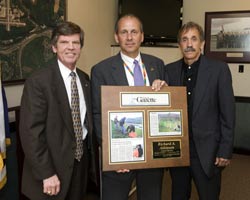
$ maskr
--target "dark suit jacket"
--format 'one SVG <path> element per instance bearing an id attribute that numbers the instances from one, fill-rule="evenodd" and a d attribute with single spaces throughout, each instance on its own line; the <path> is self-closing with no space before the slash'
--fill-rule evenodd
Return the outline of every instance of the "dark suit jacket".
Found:
<path id="1" fill-rule="evenodd" d="M 47 178 L 55 174 L 57 174 L 61 183 L 61 190 L 59 194 L 52 198 L 60 200 L 64 199 L 68 190 L 71 178 L 74 162 L 74 154 L 76 146 L 72 120 L 70 106 L 65 86 L 56 60 L 54 60 L 50 66 L 39 71 L 26 80 L 21 102 L 20 133 L 21 141 L 25 156 L 23 172 L 22 186 L 22 190 L 24 194 L 32 199 L 41 200 L 49 197 L 43 193 L 43 184 L 42 180 Z M 77 73 L 79 76 L 81 82 L 86 103 L 87 112 L 88 144 L 90 154 L 89 158 L 94 158 L 94 153 L 92 147 L 92 119 L 89 76 L 77 68 Z"/>
<path id="2" fill-rule="evenodd" d="M 194 94 L 193 103 L 192 123 L 188 126 L 192 126 L 194 143 L 202 166 L 205 172 L 208 176 L 212 176 L 216 172 L 216 167 L 214 166 L 215 158 L 220 157 L 228 159 L 232 157 L 233 142 L 234 132 L 235 110 L 234 96 L 232 86 L 232 80 L 230 70 L 226 63 L 209 59 L 202 55 L 201 57 Z M 165 78 L 169 86 L 182 86 L 182 80 L 181 76 L 182 66 L 182 59 L 166 66 L 166 76 Z"/>
<path id="3" fill-rule="evenodd" d="M 103 61 L 99 63 L 92 68 L 91 75 L 92 95 L 93 107 L 94 127 L 94 131 L 97 135 L 98 140 L 100 145 L 101 143 L 101 96 L 100 92 L 101 88 L 101 85 L 128 86 L 128 83 L 125 70 L 123 65 L 123 61 L 119 52 L 118 54 Z M 150 84 L 156 79 L 162 79 L 163 81 L 164 75 L 164 65 L 163 61 L 156 57 L 149 55 L 145 54 L 141 54 L 141 58 L 145 66 L 149 80 Z"/>

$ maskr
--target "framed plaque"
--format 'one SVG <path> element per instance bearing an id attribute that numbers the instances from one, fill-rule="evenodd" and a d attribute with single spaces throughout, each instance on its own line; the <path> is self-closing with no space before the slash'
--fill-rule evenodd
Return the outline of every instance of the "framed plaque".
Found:
<path id="1" fill-rule="evenodd" d="M 154 168 L 181 166 L 189 166 L 189 146 L 188 129 L 186 87 L 165 87 L 157 92 L 153 91 L 150 86 L 141 87 L 119 86 L 101 86 L 102 122 L 102 165 L 103 171 L 110 171 L 122 169 L 131 169 Z"/>

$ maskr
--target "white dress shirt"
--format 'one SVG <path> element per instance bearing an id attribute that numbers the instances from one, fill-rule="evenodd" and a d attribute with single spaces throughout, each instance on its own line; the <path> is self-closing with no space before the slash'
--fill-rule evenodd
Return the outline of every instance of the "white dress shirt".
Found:
<path id="1" fill-rule="evenodd" d="M 143 64 L 141 59 L 140 52 L 137 57 L 134 59 L 128 56 L 127 56 L 121 52 L 120 51 L 121 57 L 122 59 L 125 64 L 129 67 L 132 72 L 134 71 L 134 63 L 133 63 L 135 59 L 138 61 L 139 65 L 140 65 L 141 71 L 143 74 L 143 66 L 142 68 Z M 129 86 L 134 86 L 134 78 L 126 67 L 124 65 L 125 69 L 126 75 L 128 82 Z M 147 72 L 146 74 L 146 86 L 150 86 L 149 80 L 148 79 Z"/>
<path id="2" fill-rule="evenodd" d="M 86 113 L 86 105 L 85 100 L 81 83 L 75 68 L 73 71 L 76 73 L 76 81 L 78 90 L 79 98 L 80 113 L 81 117 L 81 121 L 83 132 L 83 140 L 85 139 L 87 134 L 87 130 L 84 124 L 85 117 Z M 72 77 L 70 76 L 71 70 L 65 66 L 58 60 L 59 67 L 61 74 L 62 75 L 65 86 L 67 93 L 70 106 L 71 106 L 71 79 Z"/>

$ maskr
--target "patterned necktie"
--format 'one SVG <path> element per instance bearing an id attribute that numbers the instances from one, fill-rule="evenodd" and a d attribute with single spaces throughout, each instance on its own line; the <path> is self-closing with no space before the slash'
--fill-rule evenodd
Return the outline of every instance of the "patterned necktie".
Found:
<path id="1" fill-rule="evenodd" d="M 134 60 L 134 73 L 133 71 L 134 77 L 134 86 L 144 86 L 144 81 L 140 67 L 140 66 L 137 60 Z"/>
<path id="2" fill-rule="evenodd" d="M 82 129 L 80 112 L 79 103 L 79 96 L 76 81 L 76 76 L 75 72 L 71 72 L 70 74 L 71 78 L 71 108 L 73 124 L 75 134 L 76 142 L 76 146 L 75 157 L 79 162 L 83 154 L 83 143 L 82 134 L 83 130 Z"/>

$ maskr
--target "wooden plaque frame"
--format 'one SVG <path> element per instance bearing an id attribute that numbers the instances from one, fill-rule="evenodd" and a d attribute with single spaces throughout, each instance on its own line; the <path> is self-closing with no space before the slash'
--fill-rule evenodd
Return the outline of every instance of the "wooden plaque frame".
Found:
<path id="1" fill-rule="evenodd" d="M 158 92 L 153 91 L 150 86 L 140 87 L 118 86 L 101 86 L 102 123 L 102 171 L 110 171 L 122 169 L 162 168 L 163 167 L 186 166 L 190 165 L 189 156 L 189 144 L 188 129 L 187 108 L 186 87 L 164 87 Z"/>

